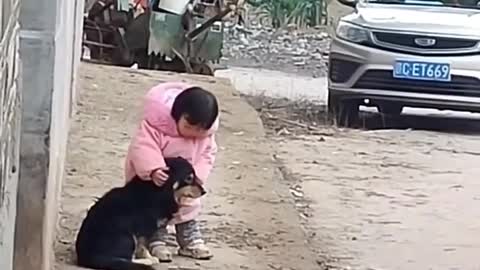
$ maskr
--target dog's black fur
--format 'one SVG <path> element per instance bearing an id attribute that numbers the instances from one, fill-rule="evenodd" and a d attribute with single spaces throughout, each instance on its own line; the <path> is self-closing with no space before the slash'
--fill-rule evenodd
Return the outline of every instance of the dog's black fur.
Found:
<path id="1" fill-rule="evenodd" d="M 173 192 L 188 185 L 196 185 L 200 187 L 203 196 L 205 192 L 196 181 L 187 181 L 188 177 L 195 176 L 193 168 L 189 162 L 182 158 L 166 158 L 166 163 L 169 168 L 169 178 L 163 186 L 159 187 L 151 181 L 145 181 L 136 177 L 123 187 L 112 189 L 99 199 L 89 210 L 78 233 L 76 242 L 77 264 L 82 267 L 106 270 L 152 270 L 154 267 L 132 262 L 136 247 L 136 237 L 151 237 L 157 228 L 157 221 L 164 219 L 171 219 L 174 213 L 178 211 L 178 206 Z"/>

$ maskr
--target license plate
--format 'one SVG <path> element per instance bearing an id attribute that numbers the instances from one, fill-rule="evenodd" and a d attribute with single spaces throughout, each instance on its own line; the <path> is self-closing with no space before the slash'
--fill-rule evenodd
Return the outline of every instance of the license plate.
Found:
<path id="1" fill-rule="evenodd" d="M 396 78 L 401 78 L 415 80 L 445 81 L 451 81 L 450 70 L 450 64 L 446 63 L 422 62 L 417 61 L 401 60 L 397 60 L 394 65 L 393 76 Z"/>

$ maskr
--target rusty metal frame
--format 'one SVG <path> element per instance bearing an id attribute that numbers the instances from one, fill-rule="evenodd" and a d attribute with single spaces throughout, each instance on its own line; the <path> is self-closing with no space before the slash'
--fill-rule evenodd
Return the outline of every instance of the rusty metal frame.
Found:
<path id="1" fill-rule="evenodd" d="M 82 46 L 87 45 L 98 47 L 100 50 L 99 54 L 99 58 L 102 59 L 105 55 L 104 48 L 114 49 L 118 48 L 118 46 L 111 44 L 105 43 L 104 40 L 104 33 L 112 33 L 115 31 L 115 27 L 111 26 L 102 26 L 100 25 L 96 22 L 87 18 L 84 19 L 84 24 L 83 31 L 88 30 L 94 30 L 98 34 L 99 40 L 98 42 L 89 40 L 87 39 L 86 35 L 84 35 L 84 39 L 82 41 Z"/>

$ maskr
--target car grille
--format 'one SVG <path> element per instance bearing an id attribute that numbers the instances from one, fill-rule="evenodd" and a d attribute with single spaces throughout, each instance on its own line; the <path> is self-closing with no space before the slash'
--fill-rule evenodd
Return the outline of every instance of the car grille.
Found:
<path id="1" fill-rule="evenodd" d="M 480 80 L 476 78 L 472 77 L 452 75 L 450 82 L 428 81 L 411 80 L 407 79 L 394 78 L 392 72 L 393 71 L 377 70 L 372 70 L 365 72 L 355 84 L 352 88 L 371 89 L 408 92 L 412 92 L 434 94 L 441 94 L 480 97 Z"/>
<path id="2" fill-rule="evenodd" d="M 468 49 L 474 47 L 478 44 L 477 40 L 464 39 L 458 38 L 442 37 L 438 37 L 424 36 L 412 34 L 395 33 L 383 32 L 372 32 L 377 41 L 388 44 L 419 49 L 432 50 L 445 50 L 464 49 Z M 436 41 L 434 45 L 430 46 L 421 46 L 415 43 L 415 38 L 432 38 Z"/>
<path id="3" fill-rule="evenodd" d="M 329 68 L 329 76 L 331 81 L 335 83 L 345 83 L 353 74 L 358 68 L 360 65 L 359 63 L 345 60 L 336 58 L 334 58 L 334 55 L 330 55 Z"/>

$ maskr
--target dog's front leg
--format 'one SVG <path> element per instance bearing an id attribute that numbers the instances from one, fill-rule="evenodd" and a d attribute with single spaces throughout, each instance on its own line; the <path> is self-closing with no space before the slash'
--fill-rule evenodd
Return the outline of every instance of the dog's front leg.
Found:
<path id="1" fill-rule="evenodd" d="M 135 258 L 132 262 L 148 265 L 160 264 L 159 259 L 153 256 L 152 256 L 147 247 L 148 243 L 147 239 L 144 237 L 139 237 L 137 242 L 135 254 Z"/>

